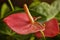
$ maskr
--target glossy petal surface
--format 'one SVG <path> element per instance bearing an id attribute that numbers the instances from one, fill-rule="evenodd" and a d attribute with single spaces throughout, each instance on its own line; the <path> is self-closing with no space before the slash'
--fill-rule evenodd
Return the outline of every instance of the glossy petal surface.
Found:
<path id="1" fill-rule="evenodd" d="M 27 15 L 25 14 L 27 13 L 17 13 L 15 14 L 10 15 L 7 17 L 3 19 L 5 20 L 3 20 L 8 26 L 9 27 L 14 31 L 19 34 L 28 34 L 37 32 L 44 29 L 44 27 L 43 27 L 39 24 L 36 22 L 33 24 L 31 24 L 29 19 Z"/>
<path id="2" fill-rule="evenodd" d="M 44 33 L 46 37 L 52 37 L 56 36 L 59 32 L 59 29 L 58 22 L 55 18 L 53 19 L 52 19 L 49 21 L 45 23 L 45 28 Z M 39 32 L 35 33 L 35 34 L 38 38 L 42 37 L 41 33 Z"/>

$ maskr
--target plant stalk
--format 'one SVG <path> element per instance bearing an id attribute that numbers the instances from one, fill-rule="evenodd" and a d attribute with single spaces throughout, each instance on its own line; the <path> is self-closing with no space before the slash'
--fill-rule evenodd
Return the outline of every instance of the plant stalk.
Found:
<path id="1" fill-rule="evenodd" d="M 11 0 L 8 0 L 9 3 L 12 9 L 12 11 L 14 11 L 14 7 L 13 6 Z"/>
<path id="2" fill-rule="evenodd" d="M 46 40 L 45 37 L 44 32 L 42 31 L 40 31 L 44 40 Z"/>
<path id="3" fill-rule="evenodd" d="M 32 17 L 26 4 L 24 4 L 24 9 L 31 23 L 34 24 L 34 22 L 33 17 Z"/>

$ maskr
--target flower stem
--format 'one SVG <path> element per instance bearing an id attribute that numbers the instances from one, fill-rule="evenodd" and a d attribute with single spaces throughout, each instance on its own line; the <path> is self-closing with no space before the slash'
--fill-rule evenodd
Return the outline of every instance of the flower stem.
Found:
<path id="1" fill-rule="evenodd" d="M 24 9 L 29 19 L 32 24 L 34 23 L 33 17 L 32 17 L 26 4 L 24 4 Z"/>
<path id="2" fill-rule="evenodd" d="M 11 0 L 8 0 L 9 3 L 12 9 L 12 11 L 14 11 L 14 7 L 13 6 Z"/>
<path id="3" fill-rule="evenodd" d="M 44 40 L 46 40 L 45 37 L 44 32 L 42 31 L 40 31 Z"/>

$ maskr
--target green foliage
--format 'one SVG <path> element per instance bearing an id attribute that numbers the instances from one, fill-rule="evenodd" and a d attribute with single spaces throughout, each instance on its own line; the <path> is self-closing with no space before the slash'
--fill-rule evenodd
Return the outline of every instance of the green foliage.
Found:
<path id="1" fill-rule="evenodd" d="M 35 7 L 36 6 L 40 4 L 40 1 L 38 0 L 32 0 L 34 1 L 30 4 L 29 8 Z"/>
<path id="2" fill-rule="evenodd" d="M 43 15 L 38 13 L 35 11 L 30 9 L 30 12 L 33 17 L 43 17 L 36 20 L 37 21 L 38 21 L 42 23 L 45 22 L 46 18 L 47 17 Z"/>
<path id="3" fill-rule="evenodd" d="M 6 3 L 4 3 L 1 8 L 1 18 L 3 18 L 5 13 L 9 12 L 9 8 Z"/>
<path id="4" fill-rule="evenodd" d="M 25 35 L 21 35 L 15 34 L 13 37 L 17 40 L 29 40 L 30 38 L 33 34 Z"/>
<path id="5" fill-rule="evenodd" d="M 16 6 L 15 9 L 15 11 L 20 10 L 21 11 L 22 10 L 23 12 L 23 9 L 19 7 Z"/>
<path id="6" fill-rule="evenodd" d="M 29 7 L 30 12 L 33 17 L 37 17 L 41 16 L 43 18 L 41 18 L 36 21 L 43 22 L 47 21 L 55 17 L 60 21 L 60 0 L 58 0 L 54 1 L 51 5 L 45 2 L 41 2 L 38 0 L 39 1 L 35 0 Z M 24 12 L 23 8 L 17 7 L 15 7 L 14 11 L 11 11 L 11 10 L 5 2 L 1 7 L 0 15 L 1 13 L 0 18 L 1 18 L 0 21 L 0 40 L 43 40 L 39 38 L 37 38 L 33 35 L 35 34 L 23 35 L 16 34 L 15 32 L 13 32 L 10 28 L 9 29 L 5 23 L 4 23 L 2 18 L 6 18 L 5 17 L 10 15 L 11 14 L 18 12 Z M 60 35 L 56 35 L 58 36 L 51 38 L 47 38 L 46 36 L 46 40 L 60 40 Z"/>
<path id="7" fill-rule="evenodd" d="M 21 8 L 16 6 L 14 11 L 11 11 L 11 8 L 9 12 L 5 14 L 3 18 L 4 18 L 12 14 L 19 12 L 21 12 L 25 11 Z"/>
<path id="8" fill-rule="evenodd" d="M 58 15 L 57 13 L 56 17 L 60 23 L 60 0 L 55 0 L 57 1 L 54 1 L 51 5 L 56 8 L 56 10 L 58 11 Z"/>
<path id="9" fill-rule="evenodd" d="M 56 16 L 57 19 L 60 23 L 60 11 Z"/>
<path id="10" fill-rule="evenodd" d="M 60 0 L 55 0 L 57 1 L 54 1 L 51 5 L 56 8 L 57 11 L 60 11 Z"/>
<path id="11" fill-rule="evenodd" d="M 0 21 L 0 33 L 8 35 L 14 35 L 15 34 L 12 30 L 8 28 L 6 24 L 1 20 Z"/>
<path id="12" fill-rule="evenodd" d="M 35 38 L 33 35 L 30 39 L 30 40 L 34 40 Z"/>
<path id="13" fill-rule="evenodd" d="M 41 15 L 47 16 L 46 17 L 46 19 L 47 21 L 55 17 L 58 13 L 58 11 L 56 10 L 57 9 L 47 3 L 43 2 L 38 5 L 30 9 L 34 11 L 35 11 Z"/>
<path id="14" fill-rule="evenodd" d="M 52 39 L 56 40 L 60 40 L 60 34 L 59 34 Z"/>

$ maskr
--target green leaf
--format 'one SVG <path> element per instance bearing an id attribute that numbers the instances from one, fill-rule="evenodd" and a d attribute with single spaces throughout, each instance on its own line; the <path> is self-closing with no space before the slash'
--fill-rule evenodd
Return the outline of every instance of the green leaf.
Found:
<path id="1" fill-rule="evenodd" d="M 52 39 L 56 40 L 60 40 L 60 34 L 59 34 Z"/>
<path id="2" fill-rule="evenodd" d="M 12 14 L 19 12 L 21 12 L 25 11 L 21 8 L 16 6 L 14 11 L 10 11 L 6 14 L 5 14 L 4 18 Z"/>
<path id="3" fill-rule="evenodd" d="M 15 34 L 13 37 L 17 40 L 29 40 L 32 35 L 33 34 L 25 35 L 21 35 Z"/>
<path id="4" fill-rule="evenodd" d="M 14 32 L 8 27 L 7 26 L 1 19 L 0 21 L 0 33 L 5 34 L 11 36 L 15 34 L 15 32 Z"/>
<path id="5" fill-rule="evenodd" d="M 16 6 L 15 8 L 16 12 L 18 10 L 24 10 L 21 8 Z"/>
<path id="6" fill-rule="evenodd" d="M 53 18 L 57 15 L 58 11 L 56 10 L 57 9 L 47 3 L 43 2 L 38 5 L 32 8 L 31 10 L 36 11 L 36 12 L 45 16 L 46 16 L 46 21 L 47 21 Z"/>
<path id="7" fill-rule="evenodd" d="M 60 11 L 56 16 L 57 19 L 60 23 Z"/>
<path id="8" fill-rule="evenodd" d="M 36 20 L 37 21 L 42 23 L 46 21 L 46 16 L 43 15 L 38 13 L 35 11 L 30 9 L 30 12 L 32 16 L 37 18 L 38 17 L 42 17 Z"/>
<path id="9" fill-rule="evenodd" d="M 38 0 L 32 0 L 34 1 L 30 4 L 29 8 L 35 7 L 36 6 L 40 4 L 40 1 Z"/>
<path id="10" fill-rule="evenodd" d="M 31 37 L 30 40 L 34 40 L 35 38 L 36 37 Z"/>
<path id="11" fill-rule="evenodd" d="M 4 14 L 6 14 L 9 10 L 9 8 L 6 3 L 4 3 L 1 8 L 1 18 L 5 17 L 4 16 Z"/>
<path id="12" fill-rule="evenodd" d="M 56 8 L 56 10 L 58 11 L 58 15 L 57 13 L 56 17 L 60 23 L 60 0 L 55 0 L 57 1 L 54 1 L 51 5 Z"/>
<path id="13" fill-rule="evenodd" d="M 47 37 L 46 36 L 46 40 L 53 40 L 53 38 Z"/>
<path id="14" fill-rule="evenodd" d="M 60 11 L 60 0 L 55 0 L 57 1 L 54 1 L 51 5 L 56 8 L 57 11 Z"/>

